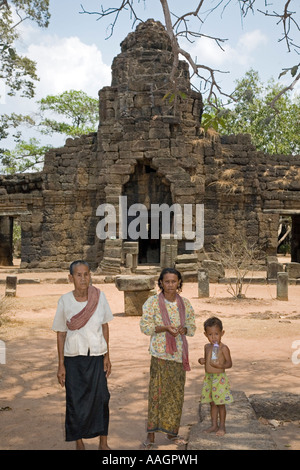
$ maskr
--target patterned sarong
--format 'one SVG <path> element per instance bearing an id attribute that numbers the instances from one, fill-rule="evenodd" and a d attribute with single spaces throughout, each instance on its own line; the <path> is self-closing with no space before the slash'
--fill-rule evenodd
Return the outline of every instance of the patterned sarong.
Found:
<path id="1" fill-rule="evenodd" d="M 161 359 L 151 356 L 149 393 L 148 408 L 148 419 L 147 432 L 162 432 L 176 436 L 178 433 L 181 417 L 184 398 L 184 391 L 186 372 L 182 367 L 182 363 Z"/>

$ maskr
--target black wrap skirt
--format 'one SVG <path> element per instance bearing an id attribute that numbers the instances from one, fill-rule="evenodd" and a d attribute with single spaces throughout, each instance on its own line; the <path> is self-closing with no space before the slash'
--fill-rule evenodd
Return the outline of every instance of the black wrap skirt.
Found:
<path id="1" fill-rule="evenodd" d="M 108 436 L 109 414 L 109 402 L 110 396 L 107 385 L 107 381 L 103 366 L 103 360 L 104 356 L 88 356 L 65 357 L 64 360 L 66 371 L 66 416 L 65 423 L 66 441 L 72 441 L 84 438 L 91 438 L 102 435 Z"/>

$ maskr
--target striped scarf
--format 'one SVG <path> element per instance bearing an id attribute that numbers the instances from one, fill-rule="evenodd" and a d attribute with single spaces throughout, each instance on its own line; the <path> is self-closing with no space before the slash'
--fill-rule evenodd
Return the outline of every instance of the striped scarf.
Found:
<path id="1" fill-rule="evenodd" d="M 88 300 L 86 306 L 78 313 L 72 317 L 70 321 L 67 321 L 67 326 L 69 330 L 77 330 L 83 327 L 88 321 L 96 310 L 99 301 L 100 295 L 100 290 L 93 286 L 89 286 L 88 291 Z"/>
<path id="2" fill-rule="evenodd" d="M 163 293 L 161 292 L 158 297 L 159 297 L 159 303 L 160 311 L 164 325 L 166 326 L 171 324 L 170 320 L 165 303 L 165 298 Z M 188 345 L 187 340 L 185 335 L 181 335 L 183 344 L 182 361 L 184 370 L 188 371 L 192 370 L 190 368 L 188 356 Z M 176 342 L 175 337 L 168 332 L 166 332 L 166 352 L 170 354 L 174 354 L 177 350 Z M 185 324 L 185 306 L 183 301 L 180 295 L 176 294 L 176 299 L 177 305 L 179 312 L 181 325 L 184 326 Z"/>

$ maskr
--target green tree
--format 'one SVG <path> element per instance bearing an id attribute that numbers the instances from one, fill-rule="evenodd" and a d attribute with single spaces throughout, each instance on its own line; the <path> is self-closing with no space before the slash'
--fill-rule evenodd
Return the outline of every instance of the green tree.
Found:
<path id="1" fill-rule="evenodd" d="M 95 131 L 99 120 L 98 101 L 97 99 L 90 97 L 83 91 L 70 90 L 57 95 L 49 95 L 45 98 L 39 101 L 41 113 L 41 121 L 38 125 L 41 133 L 49 135 L 56 133 L 64 134 L 66 136 L 70 136 L 75 137 Z M 63 120 L 57 120 L 46 117 L 47 112 L 51 112 L 63 118 Z"/>
<path id="2" fill-rule="evenodd" d="M 6 150 L 2 153 L 1 158 L 1 163 L 4 168 L 6 173 L 11 174 L 24 172 L 33 170 L 37 171 L 41 170 L 44 160 L 44 156 L 47 151 L 51 148 L 51 145 L 42 146 L 40 141 L 35 138 L 31 138 L 28 143 L 21 139 L 13 150 Z"/>
<path id="3" fill-rule="evenodd" d="M 18 30 L 19 24 L 28 19 L 33 21 L 41 27 L 47 27 L 49 22 L 50 15 L 49 10 L 49 0 L 0 0 L 0 77 L 4 82 L 7 88 L 7 95 L 14 95 L 20 91 L 22 96 L 32 98 L 34 95 L 34 81 L 38 79 L 36 72 L 36 65 L 33 61 L 26 57 L 19 55 L 16 48 L 16 42 L 20 36 Z"/>
<path id="4" fill-rule="evenodd" d="M 266 85 L 261 81 L 257 71 L 249 70 L 242 79 L 236 82 L 237 85 L 234 93 L 235 103 L 231 109 L 221 111 L 222 121 L 222 128 L 220 132 L 224 134 L 230 134 L 247 133 L 251 134 L 253 142 L 258 149 L 270 154 L 298 154 L 300 151 L 300 124 L 299 120 L 300 110 L 300 97 L 296 95 L 294 96 L 289 92 L 281 95 L 276 101 L 276 109 L 269 105 L 280 90 L 280 86 L 271 79 Z"/>
<path id="5" fill-rule="evenodd" d="M 56 133 L 61 134 L 66 137 L 77 137 L 81 135 L 96 131 L 99 119 L 98 114 L 98 100 L 89 96 L 83 91 L 70 90 L 57 95 L 50 95 L 42 99 L 38 103 L 40 106 L 40 113 L 38 120 L 28 116 L 23 116 L 23 121 L 42 134 L 50 136 Z M 53 146 L 49 144 L 43 145 L 38 138 L 32 138 L 28 141 L 23 140 L 20 136 L 16 147 L 12 150 L 8 150 L 0 151 L 0 160 L 4 172 L 12 174 L 17 172 L 32 171 L 40 171 L 44 161 L 44 154 Z M 60 118 L 59 120 L 46 116 L 50 113 Z M 15 124 L 18 124 L 17 118 L 22 118 L 22 116 L 16 116 Z"/>
<path id="6" fill-rule="evenodd" d="M 45 29 L 48 25 L 50 16 L 49 9 L 49 0 L 0 0 L 0 80 L 5 86 L 5 91 L 10 97 L 20 93 L 22 97 L 31 98 L 34 96 L 34 83 L 38 78 L 36 72 L 36 64 L 27 57 L 22 56 L 17 52 L 16 43 L 20 36 L 18 26 L 27 19 L 33 21 L 41 27 Z M 5 139 L 9 134 L 9 130 L 18 128 L 19 125 L 33 120 L 28 116 L 23 116 L 15 113 L 11 115 L 3 114 L 0 117 L 0 140 Z M 13 136 L 17 143 L 21 133 L 16 132 Z M 0 100 L 3 100 L 4 96 L 0 96 Z"/>

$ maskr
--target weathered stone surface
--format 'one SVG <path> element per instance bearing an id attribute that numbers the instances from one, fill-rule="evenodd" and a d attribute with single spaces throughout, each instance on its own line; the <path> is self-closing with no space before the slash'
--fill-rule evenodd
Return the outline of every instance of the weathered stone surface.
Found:
<path id="1" fill-rule="evenodd" d="M 115 284 L 118 290 L 122 291 L 131 292 L 144 291 L 153 289 L 155 284 L 155 280 L 153 277 L 145 275 L 118 275 L 115 279 Z"/>
<path id="2" fill-rule="evenodd" d="M 280 300 L 287 301 L 288 299 L 288 288 L 289 284 L 288 273 L 282 272 L 278 272 L 277 275 L 277 299 Z"/>
<path id="3" fill-rule="evenodd" d="M 210 282 L 216 282 L 225 275 L 225 272 L 223 267 L 219 262 L 211 260 L 203 260 L 201 264 L 201 267 L 207 271 Z"/>
<path id="4" fill-rule="evenodd" d="M 46 155 L 43 171 L 36 173 L 0 176 L 0 261 L 2 265 L 12 265 L 12 219 L 19 218 L 22 230 L 21 269 L 54 269 L 65 270 L 74 259 L 85 258 L 94 270 L 111 275 L 120 274 L 126 263 L 126 253 L 122 244 L 112 243 L 112 238 L 120 239 L 119 200 L 120 195 L 128 197 L 128 207 L 135 203 L 142 204 L 149 210 L 152 204 L 178 204 L 183 208 L 184 204 L 204 204 L 205 231 L 204 236 L 205 252 L 210 253 L 216 240 L 233 240 L 237 233 L 242 233 L 245 239 L 268 247 L 266 255 L 276 255 L 280 213 L 287 213 L 293 217 L 292 250 L 292 261 L 300 263 L 300 240 L 299 155 L 267 155 L 256 151 L 249 135 L 221 136 L 210 130 L 206 133 L 200 128 L 203 104 L 201 94 L 191 90 L 188 63 L 179 60 L 176 80 L 178 89 L 186 95 L 185 99 L 174 100 L 172 106 L 163 96 L 171 90 L 168 78 L 173 65 L 170 38 L 161 23 L 148 19 L 122 41 L 121 52 L 114 60 L 112 66 L 112 84 L 99 90 L 100 120 L 98 132 L 67 140 L 63 147 L 50 150 Z M 176 256 L 186 254 L 184 239 L 172 244 L 162 241 L 160 232 L 158 237 L 139 245 L 139 252 L 129 265 L 148 263 L 164 266 L 174 266 Z M 116 224 L 105 239 L 98 237 L 96 231 L 102 216 L 96 210 L 107 202 L 115 209 Z M 210 280 L 218 280 L 224 274 L 210 265 L 209 274 Z M 197 280 L 197 271 L 182 267 L 186 278 Z M 299 279 L 298 266 L 287 267 L 290 277 Z M 190 230 L 196 230 L 194 221 Z"/>
<path id="5" fill-rule="evenodd" d="M 271 261 L 272 262 L 268 262 L 267 267 L 267 278 L 271 280 L 272 279 L 277 279 L 277 276 L 278 272 L 282 272 L 283 271 L 283 267 L 282 263 L 275 262 Z"/>
<path id="6" fill-rule="evenodd" d="M 14 297 L 16 296 L 17 282 L 17 276 L 7 276 L 6 279 L 6 283 L 5 296 L 10 297 Z"/>
<path id="7" fill-rule="evenodd" d="M 201 268 L 203 269 L 198 269 L 198 297 L 201 298 L 209 297 L 209 277 L 208 273 L 205 269 Z"/>
<path id="8" fill-rule="evenodd" d="M 300 278 L 300 263 L 296 263 L 295 262 L 291 263 L 287 263 L 286 266 L 286 272 L 288 273 L 288 277 L 291 279 Z"/>
<path id="9" fill-rule="evenodd" d="M 281 392 L 269 392 L 267 393 L 257 394 L 253 394 L 249 396 L 250 402 L 258 418 L 261 417 L 268 419 L 287 420 L 300 420 L 300 395 L 291 393 Z"/>
<path id="10" fill-rule="evenodd" d="M 124 292 L 124 299 L 125 315 L 128 316 L 141 316 L 142 314 L 142 309 L 143 305 L 146 301 L 153 293 L 152 291 L 148 290 L 143 291 L 141 290 L 142 291 L 130 292 L 128 291 Z"/>
<path id="11" fill-rule="evenodd" d="M 188 447 L 188 450 L 276 450 L 277 447 L 266 427 L 258 421 L 253 408 L 244 392 L 237 391 L 233 391 L 234 402 L 227 406 L 226 425 L 226 434 L 221 437 L 215 435 L 215 433 L 206 433 L 203 431 L 211 425 L 210 409 L 210 405 L 201 405 L 199 413 L 200 417 L 199 422 L 191 427 Z"/>

